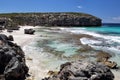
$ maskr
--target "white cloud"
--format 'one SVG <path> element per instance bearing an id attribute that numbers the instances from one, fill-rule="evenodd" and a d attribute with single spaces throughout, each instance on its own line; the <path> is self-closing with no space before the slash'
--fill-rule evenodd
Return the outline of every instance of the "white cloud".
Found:
<path id="1" fill-rule="evenodd" d="M 120 16 L 116 17 L 111 18 L 114 20 L 119 20 L 120 22 Z"/>
<path id="2" fill-rule="evenodd" d="M 82 9 L 80 8 L 84 8 L 81 6 L 77 6 L 77 8 Z"/>

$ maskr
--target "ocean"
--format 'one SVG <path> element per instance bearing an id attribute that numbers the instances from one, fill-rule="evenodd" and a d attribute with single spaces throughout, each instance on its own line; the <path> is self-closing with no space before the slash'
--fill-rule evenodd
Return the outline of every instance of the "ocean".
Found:
<path id="1" fill-rule="evenodd" d="M 95 61 L 96 59 L 95 55 L 97 54 L 97 51 L 103 51 L 108 53 L 112 55 L 112 56 L 110 59 L 110 60 L 116 62 L 120 67 L 120 29 L 120 25 L 107 25 L 109 24 L 98 27 L 68 27 L 70 28 L 64 27 L 40 27 L 36 28 L 36 32 L 35 34 L 36 36 L 33 42 L 30 43 L 23 48 L 24 52 L 28 54 L 25 55 L 29 55 L 29 57 L 33 59 L 30 63 L 34 65 L 34 67 L 30 70 L 33 70 L 32 73 L 33 71 L 35 76 L 36 74 L 36 80 L 42 79 L 42 78 L 46 76 L 48 71 L 50 70 L 57 71 L 60 69 L 60 65 L 64 63 L 69 61 L 82 60 L 88 60 Z M 89 48 L 88 46 L 92 47 L 94 49 Z M 87 47 L 85 46 L 83 45 L 87 45 Z M 37 74 L 40 73 L 40 75 Z"/>

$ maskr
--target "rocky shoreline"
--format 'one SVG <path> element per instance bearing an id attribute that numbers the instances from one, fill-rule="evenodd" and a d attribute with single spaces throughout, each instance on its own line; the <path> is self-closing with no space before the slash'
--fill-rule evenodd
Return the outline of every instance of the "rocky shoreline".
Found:
<path id="1" fill-rule="evenodd" d="M 59 72 L 57 73 L 50 71 L 49 74 L 51 77 L 45 78 L 41 80 L 114 80 L 114 76 L 113 74 L 108 67 L 104 65 L 99 63 L 91 62 L 82 61 L 78 60 L 80 61 L 68 62 L 66 63 L 61 65 Z"/>
<path id="2" fill-rule="evenodd" d="M 29 69 L 26 64 L 25 57 L 25 55 L 21 48 L 21 47 L 14 43 L 10 41 L 6 35 L 2 34 L 0 34 L 0 80 L 25 80 L 26 76 L 27 77 Z"/>

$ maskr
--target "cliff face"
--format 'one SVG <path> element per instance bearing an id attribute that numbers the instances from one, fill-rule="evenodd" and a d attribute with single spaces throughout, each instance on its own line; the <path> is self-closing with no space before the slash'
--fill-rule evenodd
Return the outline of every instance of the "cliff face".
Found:
<path id="1" fill-rule="evenodd" d="M 10 14 L 0 14 L 0 17 L 3 17 L 11 19 L 12 22 L 17 24 L 18 25 L 28 25 L 37 26 L 35 25 L 44 26 L 101 26 L 101 19 L 91 15 L 82 13 L 14 13 Z"/>

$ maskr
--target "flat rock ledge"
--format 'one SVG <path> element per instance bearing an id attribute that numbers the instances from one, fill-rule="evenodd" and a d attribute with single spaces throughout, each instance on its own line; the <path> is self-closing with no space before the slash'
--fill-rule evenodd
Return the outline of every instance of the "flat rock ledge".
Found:
<path id="1" fill-rule="evenodd" d="M 94 62 L 80 61 L 81 60 L 73 62 L 68 62 L 64 64 L 61 65 L 60 70 L 57 74 L 52 73 L 53 75 L 49 77 L 48 77 L 41 80 L 114 80 L 114 76 L 110 69 L 106 66 L 100 63 Z"/>
<path id="2" fill-rule="evenodd" d="M 26 77 L 28 73 L 28 69 L 29 70 L 27 66 L 26 65 L 24 53 L 21 48 L 21 47 L 16 44 L 10 41 L 12 40 L 10 38 L 3 34 L 0 34 L 0 80 L 25 80 Z"/>

